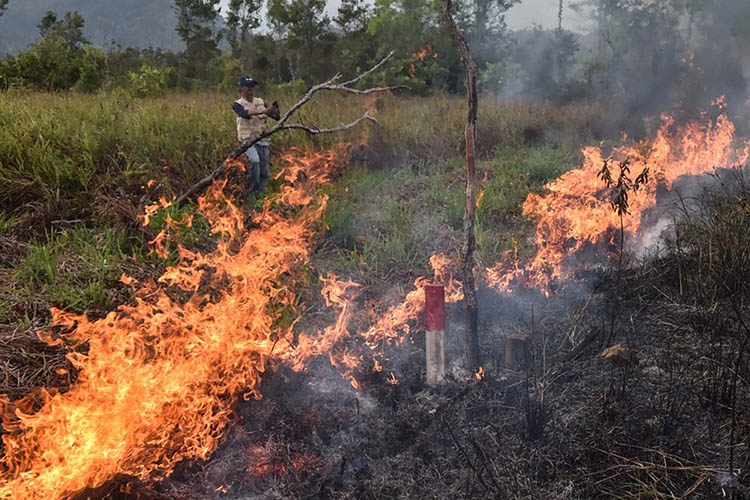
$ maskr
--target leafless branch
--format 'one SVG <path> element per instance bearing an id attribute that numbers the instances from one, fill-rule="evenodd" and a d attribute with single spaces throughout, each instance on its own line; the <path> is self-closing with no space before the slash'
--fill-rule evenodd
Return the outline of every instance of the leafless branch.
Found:
<path id="1" fill-rule="evenodd" d="M 367 112 L 363 116 L 354 121 L 347 124 L 342 124 L 332 128 L 326 128 L 322 129 L 315 126 L 309 126 L 302 124 L 291 124 L 285 125 L 280 129 L 285 130 L 302 130 L 312 135 L 341 132 L 352 128 L 365 120 L 377 123 L 377 120 Z"/>
<path id="2" fill-rule="evenodd" d="M 477 68 L 469 46 L 463 33 L 457 25 L 451 14 L 452 0 L 441 0 L 441 7 L 443 20 L 446 27 L 453 39 L 461 56 L 467 78 L 468 107 L 467 122 L 465 129 L 466 153 L 466 188 L 465 207 L 463 223 L 464 229 L 464 240 L 462 250 L 462 264 L 464 279 L 463 287 L 466 307 L 465 322 L 465 331 L 466 343 L 465 347 L 467 368 L 474 373 L 481 365 L 478 335 L 478 307 L 473 270 L 474 266 L 474 253 L 476 246 L 474 226 L 476 206 L 475 160 L 476 127 L 478 104 L 476 81 L 477 77 Z"/>

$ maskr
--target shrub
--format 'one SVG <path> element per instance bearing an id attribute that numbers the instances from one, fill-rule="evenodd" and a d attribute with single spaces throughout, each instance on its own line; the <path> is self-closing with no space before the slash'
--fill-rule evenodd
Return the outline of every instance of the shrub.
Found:
<path id="1" fill-rule="evenodd" d="M 138 72 L 132 72 L 128 75 L 129 81 L 128 90 L 133 97 L 157 97 L 163 95 L 168 87 L 167 82 L 168 75 L 171 69 L 160 69 L 152 67 L 147 63 L 143 63 Z"/>
<path id="2" fill-rule="evenodd" d="M 85 92 L 93 92 L 100 89 L 106 78 L 106 57 L 102 49 L 99 47 L 88 45 L 84 49 L 80 67 L 80 77 L 76 85 L 76 89 Z"/>

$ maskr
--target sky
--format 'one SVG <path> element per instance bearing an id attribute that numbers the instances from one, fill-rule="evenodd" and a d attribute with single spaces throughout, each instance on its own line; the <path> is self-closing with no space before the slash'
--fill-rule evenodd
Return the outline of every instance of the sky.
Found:
<path id="1" fill-rule="evenodd" d="M 506 15 L 506 21 L 511 29 L 519 29 L 530 28 L 535 24 L 539 25 L 543 28 L 553 28 L 557 26 L 557 19 L 559 0 L 522 0 L 522 2 L 509 10 Z M 585 23 L 580 14 L 574 12 L 568 8 L 566 8 L 563 15 L 563 27 L 575 31 L 583 31 L 585 27 Z M 341 0 L 328 0 L 326 11 L 330 17 L 335 17 L 340 1 Z M 221 5 L 225 8 L 230 0 L 222 0 Z"/>

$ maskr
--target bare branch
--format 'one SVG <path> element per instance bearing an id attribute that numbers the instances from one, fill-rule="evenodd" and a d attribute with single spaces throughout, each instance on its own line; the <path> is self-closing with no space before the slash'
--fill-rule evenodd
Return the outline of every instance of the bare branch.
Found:
<path id="1" fill-rule="evenodd" d="M 283 130 L 295 129 L 304 131 L 311 135 L 315 135 L 322 134 L 340 132 L 352 128 L 365 120 L 377 123 L 377 120 L 367 112 L 363 116 L 352 122 L 347 124 L 342 124 L 338 126 L 331 128 L 322 129 L 301 124 L 289 124 L 282 127 Z"/>
<path id="2" fill-rule="evenodd" d="M 394 53 L 394 51 L 391 51 L 378 63 L 374 66 L 368 70 L 356 77 L 341 84 L 343 86 L 349 86 L 358 82 L 371 74 L 382 66 Z"/>
<path id="3" fill-rule="evenodd" d="M 357 77 L 341 84 L 334 84 L 334 82 L 340 78 L 340 74 L 337 74 L 326 82 L 314 86 L 296 103 L 289 109 L 279 121 L 277 126 L 282 125 L 300 108 L 312 99 L 315 93 L 324 90 L 333 90 L 344 91 L 357 94 L 363 94 L 367 93 L 389 91 L 400 87 L 383 87 L 375 89 L 369 89 L 362 91 L 350 88 L 349 85 L 356 83 L 380 67 L 395 53 L 392 51 L 371 68 Z"/>
<path id="4" fill-rule="evenodd" d="M 467 76 L 468 108 L 467 123 L 465 129 L 466 153 L 466 202 L 464 216 L 464 240 L 462 250 L 462 264 L 464 276 L 464 293 L 466 308 L 465 320 L 466 352 L 467 367 L 472 371 L 476 371 L 481 365 L 478 335 L 478 305 L 473 273 L 474 261 L 474 253 L 476 245 L 474 227 L 476 204 L 475 162 L 476 126 L 478 103 L 476 83 L 477 68 L 469 46 L 463 33 L 455 22 L 451 14 L 451 8 L 452 0 L 441 0 L 442 15 L 446 28 L 454 40 L 462 59 Z"/>

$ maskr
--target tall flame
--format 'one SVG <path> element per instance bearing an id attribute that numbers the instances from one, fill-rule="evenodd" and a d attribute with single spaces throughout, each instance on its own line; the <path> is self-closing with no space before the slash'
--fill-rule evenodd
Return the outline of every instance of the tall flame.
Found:
<path id="1" fill-rule="evenodd" d="M 0 499 L 44 499 L 68 497 L 85 488 L 98 486 L 120 473 L 146 481 L 165 477 L 182 459 L 206 458 L 216 447 L 238 396 L 260 398 L 260 380 L 269 358 L 284 360 L 297 370 L 304 369 L 311 358 L 324 355 L 357 387 L 354 371 L 361 362 L 361 355 L 344 347 L 359 285 L 330 275 L 322 280 L 325 303 L 337 311 L 337 320 L 321 332 L 301 333 L 293 343 L 292 325 L 281 326 L 281 308 L 294 308 L 294 295 L 283 281 L 309 259 L 309 243 L 327 201 L 313 189 L 327 180 L 336 152 L 287 155 L 281 175 L 285 182 L 277 199 L 267 202 L 262 213 L 253 219 L 257 229 L 246 232 L 241 211 L 223 194 L 224 183 L 214 184 L 199 201 L 199 209 L 219 238 L 215 251 L 203 254 L 178 246 L 179 260 L 155 283 L 140 284 L 133 304 L 125 305 L 96 321 L 54 309 L 53 324 L 57 337 L 48 332 L 39 335 L 51 344 L 88 347 L 67 356 L 80 374 L 74 386 L 66 394 L 42 390 L 19 401 L 2 400 L 5 454 L 0 460 Z M 607 193 L 597 176 L 605 159 L 599 148 L 585 148 L 583 166 L 546 185 L 544 195 L 528 195 L 523 213 L 535 219 L 537 254 L 525 266 L 512 254 L 482 274 L 489 286 L 503 293 L 517 283 L 548 290 L 551 283 L 569 276 L 568 258 L 586 245 L 608 243 L 621 222 L 611 208 Z M 644 211 L 655 205 L 657 188 L 670 188 L 678 176 L 708 173 L 715 167 L 747 162 L 750 155 L 747 143 L 734 149 L 734 127 L 723 114 L 713 124 L 678 127 L 666 116 L 658 135 L 648 147 L 620 146 L 610 156 L 616 163 L 628 160 L 633 173 L 649 167 L 654 181 L 630 196 L 630 213 L 623 216 L 622 225 L 629 234 L 637 236 Z M 389 308 L 367 329 L 357 333 L 357 340 L 374 351 L 381 345 L 401 342 L 423 310 L 425 278 L 418 278 L 402 303 Z M 450 274 L 451 260 L 441 253 L 431 259 L 435 281 L 446 283 L 446 302 L 462 301 L 462 287 Z M 167 253 L 170 233 L 193 222 L 190 217 L 177 221 L 167 218 L 167 228 L 152 241 L 156 252 Z M 143 214 L 145 223 L 170 202 L 162 200 Z M 138 287 L 133 279 L 123 276 L 122 282 Z M 375 370 L 383 368 L 375 359 Z"/>
<path id="2" fill-rule="evenodd" d="M 600 148 L 588 147 L 583 150 L 584 160 L 582 167 L 570 171 L 546 185 L 544 195 L 530 194 L 523 205 L 523 213 L 536 221 L 535 241 L 537 254 L 527 263 L 519 262 L 515 255 L 508 253 L 505 258 L 484 272 L 484 279 L 490 287 L 500 292 L 510 291 L 513 283 L 534 286 L 548 292 L 551 283 L 566 278 L 572 269 L 566 265 L 566 260 L 589 244 L 596 245 L 610 243 L 620 225 L 619 216 L 613 211 L 604 185 L 597 176 L 606 160 Z M 669 116 L 662 116 L 662 124 L 654 141 L 647 147 L 621 146 L 614 149 L 610 158 L 616 162 L 628 161 L 630 170 L 636 175 L 648 166 L 653 180 L 629 197 L 629 213 L 624 215 L 622 221 L 624 229 L 631 237 L 638 238 L 643 213 L 655 205 L 657 189 L 671 189 L 673 183 L 679 176 L 707 174 L 717 167 L 728 167 L 748 161 L 748 143 L 734 148 L 734 126 L 722 113 L 715 122 L 704 125 L 693 123 L 678 128 Z"/>
<path id="3" fill-rule="evenodd" d="M 67 356 L 80 373 L 74 386 L 66 393 L 41 392 L 15 402 L 2 401 L 5 453 L 0 462 L 0 499 L 48 499 L 68 497 L 85 488 L 98 486 L 120 473 L 146 481 L 167 476 L 180 460 L 196 458 L 205 459 L 216 447 L 238 395 L 260 398 L 259 385 L 268 357 L 297 358 L 286 329 L 275 327 L 281 303 L 290 307 L 294 297 L 283 284 L 284 276 L 308 260 L 312 228 L 325 209 L 326 197 L 310 194 L 316 185 L 326 181 L 334 152 L 301 157 L 287 164 L 282 173 L 287 182 L 275 210 L 270 202 L 254 222 L 259 227 L 249 233 L 244 229 L 241 211 L 223 194 L 224 183 L 215 184 L 199 202 L 200 211 L 211 223 L 212 231 L 220 236 L 216 250 L 206 254 L 179 247 L 179 262 L 167 270 L 157 283 L 146 284 L 137 290 L 134 304 L 120 306 L 100 321 L 54 309 L 53 328 L 65 331 L 53 341 L 50 334 L 40 335 L 55 344 L 86 345 L 85 353 L 75 352 Z M 299 216 L 283 217 L 285 204 L 302 206 Z M 162 235 L 153 243 L 158 247 L 167 236 Z M 145 217 L 154 216 L 155 210 L 148 210 Z"/>

